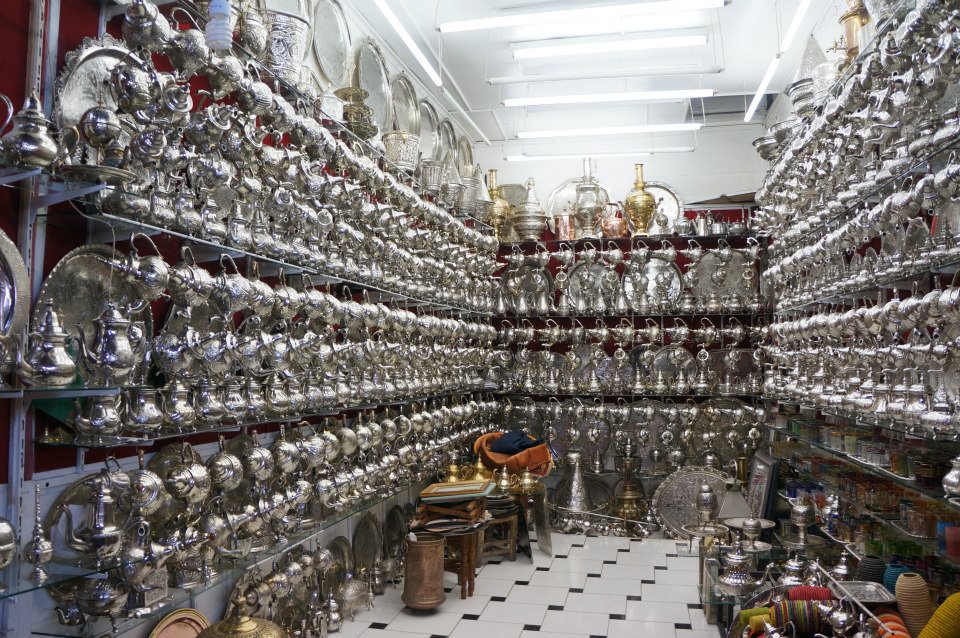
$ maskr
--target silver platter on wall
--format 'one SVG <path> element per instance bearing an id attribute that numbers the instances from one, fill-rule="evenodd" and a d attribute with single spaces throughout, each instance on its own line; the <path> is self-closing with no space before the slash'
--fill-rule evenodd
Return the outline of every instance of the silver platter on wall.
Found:
<path id="1" fill-rule="evenodd" d="M 342 8 L 336 0 L 316 0 L 312 11 L 313 21 L 313 40 L 312 47 L 322 73 L 333 89 L 343 88 L 350 83 L 350 61 L 351 41 L 349 29 Z"/>
<path id="2" fill-rule="evenodd" d="M 393 121 L 397 129 L 419 137 L 421 114 L 415 90 L 409 79 L 403 74 L 399 74 L 394 79 L 391 85 Z"/>
<path id="3" fill-rule="evenodd" d="M 22 257 L 14 242 L 4 233 L 0 231 L 0 334 L 6 336 L 20 333 L 26 324 L 30 306 L 30 294 L 29 279 L 26 267 Z"/>
<path id="4" fill-rule="evenodd" d="M 392 117 L 392 93 L 385 59 L 377 44 L 371 40 L 366 40 L 358 47 L 356 73 L 357 85 L 368 92 L 366 103 L 373 111 L 372 119 L 382 132 L 390 129 Z"/>
<path id="5" fill-rule="evenodd" d="M 447 154 L 451 153 L 451 158 L 455 167 L 457 163 L 456 135 L 452 123 L 449 119 L 444 119 L 441 123 L 438 130 L 439 138 L 438 158 L 443 162 L 446 158 Z"/>
<path id="6" fill-rule="evenodd" d="M 439 161 L 443 159 L 439 154 L 439 118 L 435 109 L 426 99 L 421 99 L 419 103 L 420 117 L 420 122 L 419 133 L 421 154 L 424 159 L 431 159 Z"/>

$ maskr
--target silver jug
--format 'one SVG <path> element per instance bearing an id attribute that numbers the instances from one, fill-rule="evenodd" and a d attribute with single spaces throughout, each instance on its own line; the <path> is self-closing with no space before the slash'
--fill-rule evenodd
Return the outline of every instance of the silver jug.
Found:
<path id="1" fill-rule="evenodd" d="M 113 303 L 108 303 L 102 314 L 93 321 L 95 331 L 90 342 L 83 324 L 78 324 L 80 353 L 79 360 L 84 370 L 87 384 L 95 386 L 104 387 L 128 385 L 137 366 L 142 360 L 147 343 L 145 324 L 141 321 L 132 322 L 121 314 Z"/>
<path id="2" fill-rule="evenodd" d="M 23 348 L 17 349 L 17 372 L 22 382 L 30 386 L 65 387 L 73 383 L 77 375 L 77 366 L 66 350 L 67 333 L 62 329 L 58 316 L 53 310 L 52 300 L 44 303 L 44 310 L 39 323 L 34 332 L 29 333 L 25 345 L 26 353 Z"/>
<path id="3" fill-rule="evenodd" d="M 66 504 L 61 505 L 56 514 L 55 525 L 61 515 L 67 518 L 66 542 L 69 548 L 79 553 L 85 558 L 89 557 L 93 559 L 96 568 L 100 569 L 104 562 L 116 557 L 120 553 L 123 539 L 122 529 L 115 523 L 115 500 L 112 494 L 113 480 L 109 472 L 105 469 L 98 474 L 92 477 L 86 482 L 91 492 L 87 502 L 86 522 L 80 527 L 75 529 L 72 513 Z"/>

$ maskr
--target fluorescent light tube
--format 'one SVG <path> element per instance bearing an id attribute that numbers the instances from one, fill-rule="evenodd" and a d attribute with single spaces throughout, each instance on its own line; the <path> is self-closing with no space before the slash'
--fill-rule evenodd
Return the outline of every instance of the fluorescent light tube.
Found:
<path id="1" fill-rule="evenodd" d="M 589 152 L 565 154 L 547 155 L 526 154 L 516 155 L 510 155 L 505 158 L 507 162 L 537 161 L 571 159 L 594 158 L 625 157 L 639 157 L 665 153 L 681 153 L 694 152 L 695 147 L 664 147 L 664 148 L 640 150 L 629 152 Z"/>
<path id="2" fill-rule="evenodd" d="M 511 15 L 467 20 L 453 21 L 441 23 L 438 28 L 442 32 L 446 33 L 492 29 L 550 22 L 558 22 L 605 18 L 617 18 L 626 16 L 720 8 L 725 5 L 725 0 L 660 0 L 649 2 L 642 2 L 586 8 Z"/>
<path id="3" fill-rule="evenodd" d="M 514 50 L 513 55 L 514 59 L 535 59 L 551 57 L 595 54 L 600 53 L 625 52 L 658 49 L 703 46 L 707 43 L 707 36 L 701 35 L 652 38 L 598 42 L 538 47 L 519 48 Z"/>
<path id="4" fill-rule="evenodd" d="M 534 139 L 602 135 L 633 134 L 696 131 L 702 128 L 702 123 L 678 123 L 672 124 L 642 125 L 586 128 L 533 131 L 522 131 L 518 133 L 518 139 Z"/>
<path id="5" fill-rule="evenodd" d="M 812 0 L 800 0 L 800 3 L 784 35 L 779 49 L 779 53 L 785 53 L 791 45 L 799 29 L 803 19 L 812 4 Z"/>
<path id="6" fill-rule="evenodd" d="M 442 86 L 442 81 L 441 77 L 421 50 L 397 16 L 389 6 L 386 0 L 374 0 L 374 3 L 379 9 L 408 49 L 424 70 L 428 75 L 432 82 L 437 86 Z"/>
<path id="7" fill-rule="evenodd" d="M 529 75 L 499 76 L 488 78 L 487 82 L 492 85 L 522 84 L 571 80 L 637 77 L 653 77 L 677 75 L 704 75 L 721 73 L 724 69 L 719 66 L 677 66 L 673 67 L 644 67 L 624 70 L 606 69 L 591 71 L 543 73 Z"/>
<path id="8" fill-rule="evenodd" d="M 508 98 L 503 101 L 503 106 L 510 107 L 599 103 L 690 99 L 712 97 L 716 92 L 711 89 L 688 89 L 682 90 L 646 91 L 612 93 L 605 93 L 518 98 Z"/>
<path id="9" fill-rule="evenodd" d="M 780 62 L 779 54 L 772 59 L 750 104 L 744 118 L 744 122 L 749 123 L 756 111 L 762 98 L 770 84 Z"/>

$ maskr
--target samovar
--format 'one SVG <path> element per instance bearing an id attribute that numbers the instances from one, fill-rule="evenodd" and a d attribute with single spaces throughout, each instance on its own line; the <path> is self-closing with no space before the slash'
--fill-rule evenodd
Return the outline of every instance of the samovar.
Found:
<path id="1" fill-rule="evenodd" d="M 655 199 L 646 188 L 646 184 L 643 178 L 643 164 L 638 163 L 634 165 L 636 177 L 633 188 L 628 194 L 624 201 L 624 210 L 629 217 L 633 228 L 633 236 L 647 235 L 650 224 L 657 207 Z"/>

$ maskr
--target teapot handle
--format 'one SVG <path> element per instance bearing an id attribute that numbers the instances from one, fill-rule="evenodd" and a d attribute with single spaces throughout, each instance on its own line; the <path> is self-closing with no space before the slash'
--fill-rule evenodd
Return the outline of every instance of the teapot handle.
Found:
<path id="1" fill-rule="evenodd" d="M 6 94 L 0 92 L 0 100 L 3 104 L 6 111 L 6 117 L 1 127 L 0 125 L 0 135 L 4 134 L 8 125 L 11 123 L 15 111 L 12 102 Z"/>
<path id="2" fill-rule="evenodd" d="M 156 254 L 158 256 L 162 256 L 158 248 L 154 242 L 149 236 L 142 232 L 135 232 L 131 234 L 130 240 L 131 248 L 131 253 L 133 256 L 137 256 L 137 252 L 134 243 L 135 239 L 142 238 L 147 242 Z"/>

